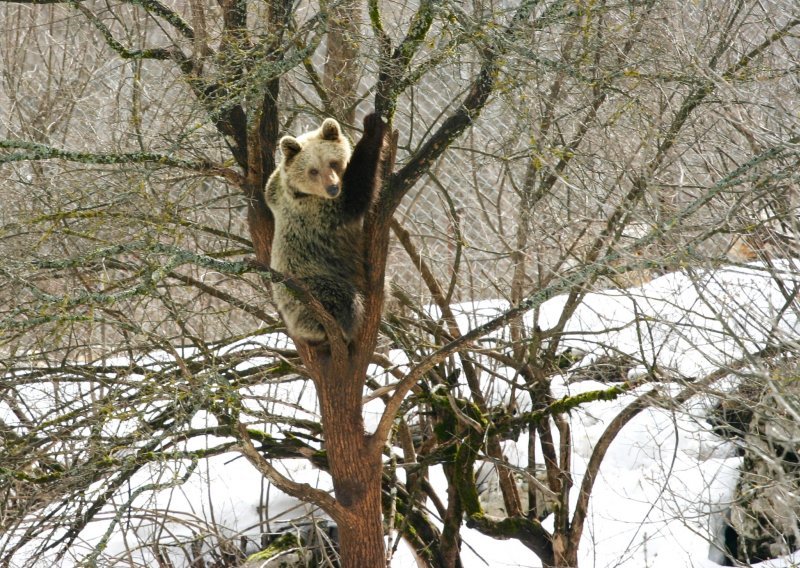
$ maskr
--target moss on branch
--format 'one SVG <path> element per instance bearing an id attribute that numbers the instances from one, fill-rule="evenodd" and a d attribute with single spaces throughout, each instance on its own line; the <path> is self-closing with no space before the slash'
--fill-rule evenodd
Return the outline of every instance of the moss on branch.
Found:
<path id="1" fill-rule="evenodd" d="M 536 423 L 548 416 L 566 413 L 585 404 L 598 401 L 611 401 L 628 392 L 633 388 L 634 384 L 626 382 L 618 386 L 614 386 L 608 389 L 600 390 L 595 390 L 563 397 L 553 402 L 543 409 L 536 411 L 521 414 L 513 419 L 513 423 L 518 424 L 531 424 Z"/>
<path id="2" fill-rule="evenodd" d="M 210 175 L 220 177 L 237 184 L 243 183 L 243 178 L 235 171 L 204 160 L 193 161 L 173 157 L 163 154 L 152 152 L 135 152 L 101 153 L 65 150 L 34 142 L 18 140 L 0 139 L 0 150 L 17 150 L 13 152 L 0 153 L 0 163 L 7 163 L 25 161 L 41 161 L 55 159 L 94 165 L 119 165 L 148 164 L 194 171 L 204 175 Z"/>
<path id="3" fill-rule="evenodd" d="M 295 550 L 303 546 L 303 543 L 297 535 L 291 532 L 286 532 L 273 541 L 266 549 L 251 555 L 247 558 L 247 563 L 264 561 L 272 559 L 281 554 Z"/>

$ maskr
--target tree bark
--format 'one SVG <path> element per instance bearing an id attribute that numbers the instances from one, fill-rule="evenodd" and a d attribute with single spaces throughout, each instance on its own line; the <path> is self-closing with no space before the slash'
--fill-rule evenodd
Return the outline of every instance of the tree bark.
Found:
<path id="1" fill-rule="evenodd" d="M 329 13 L 327 44 L 327 54 L 323 79 L 323 86 L 327 95 L 330 115 L 351 125 L 355 120 L 355 104 L 357 100 L 357 91 L 361 73 L 359 35 L 359 28 L 361 21 L 362 4 L 354 0 L 325 3 Z"/>
<path id="2" fill-rule="evenodd" d="M 553 544 L 554 562 L 550 568 L 578 568 L 577 553 L 578 549 L 567 542 L 567 537 L 562 534 L 556 534 L 553 538 Z"/>
<path id="3" fill-rule="evenodd" d="M 365 432 L 362 413 L 362 397 L 365 369 L 358 365 L 357 347 L 351 348 L 350 353 L 337 353 L 335 348 L 329 351 L 327 346 L 315 348 L 298 342 L 298 350 L 309 369 L 317 391 L 325 437 L 324 445 L 333 482 L 336 499 L 341 508 L 335 518 L 339 531 L 341 565 L 346 568 L 381 568 L 385 566 L 385 547 L 383 533 L 381 492 L 382 474 L 381 448 L 372 444 Z"/>

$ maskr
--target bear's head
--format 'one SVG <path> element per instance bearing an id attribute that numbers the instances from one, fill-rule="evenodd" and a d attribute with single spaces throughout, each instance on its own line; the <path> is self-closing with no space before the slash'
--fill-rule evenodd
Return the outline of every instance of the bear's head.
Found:
<path id="1" fill-rule="evenodd" d="M 313 196 L 331 199 L 335 198 L 342 192 L 342 177 L 352 152 L 350 144 L 343 134 L 340 125 L 335 119 L 327 118 L 318 129 L 303 134 L 298 137 L 285 136 L 280 141 L 280 147 L 283 157 L 280 167 L 282 175 L 289 189 L 296 197 Z"/>

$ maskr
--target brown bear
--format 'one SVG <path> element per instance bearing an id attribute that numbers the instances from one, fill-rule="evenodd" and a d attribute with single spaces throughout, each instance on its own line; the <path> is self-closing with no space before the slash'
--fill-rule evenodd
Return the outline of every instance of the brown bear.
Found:
<path id="1" fill-rule="evenodd" d="M 364 268 L 363 219 L 374 198 L 387 125 L 375 113 L 365 117 L 363 135 L 353 150 L 336 120 L 329 118 L 317 129 L 296 137 L 286 136 L 280 140 L 282 159 L 266 186 L 266 201 L 274 216 L 275 226 L 271 258 L 271 268 L 296 281 L 315 297 L 339 324 L 346 342 L 350 342 L 363 320 Z M 314 345 L 328 341 L 323 327 L 302 297 L 282 283 L 273 285 L 274 300 L 291 336 Z"/>

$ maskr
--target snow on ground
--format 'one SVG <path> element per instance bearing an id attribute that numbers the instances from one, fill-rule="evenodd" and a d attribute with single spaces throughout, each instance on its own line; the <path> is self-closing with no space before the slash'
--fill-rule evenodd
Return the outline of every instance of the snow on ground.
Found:
<path id="1" fill-rule="evenodd" d="M 590 510 L 581 546 L 580 568 L 596 567 L 659 568 L 707 568 L 720 566 L 709 559 L 714 532 L 720 527 L 721 513 L 734 490 L 740 459 L 734 456 L 731 444 L 722 441 L 707 431 L 707 425 L 692 417 L 655 409 L 645 411 L 626 426 L 612 445 L 602 466 L 592 495 Z M 574 477 L 576 486 L 580 483 L 592 448 L 607 424 L 633 396 L 609 402 L 597 402 L 588 405 L 572 416 L 574 444 Z M 464 554 L 465 568 L 492 567 L 532 567 L 541 565 L 532 553 L 516 541 L 498 541 L 466 529 L 463 534 L 467 547 L 477 552 Z M 526 463 L 526 443 L 507 445 L 505 453 L 520 464 Z M 393 561 L 393 568 L 410 568 L 416 565 L 408 556 Z M 439 475 L 432 480 L 434 486 L 445 487 L 443 476 Z M 544 527 L 552 529 L 552 519 Z M 573 490 L 573 505 L 578 491 Z"/>
<path id="2" fill-rule="evenodd" d="M 642 412 L 621 431 L 608 452 L 595 485 L 581 547 L 580 568 L 713 568 L 721 557 L 712 544 L 719 533 L 723 514 L 735 487 L 740 460 L 730 443 L 713 436 L 703 418 L 710 401 L 696 396 L 680 412 L 654 408 Z M 589 353 L 579 365 L 585 365 L 610 350 L 634 356 L 674 377 L 700 377 L 762 347 L 769 338 L 798 338 L 798 322 L 792 310 L 782 311 L 785 299 L 766 271 L 757 265 L 691 275 L 676 272 L 657 279 L 638 289 L 590 294 L 570 320 L 565 345 Z M 186 532 L 180 525 L 191 517 L 199 525 L 211 518 L 216 527 L 228 527 L 231 532 L 255 530 L 264 514 L 256 505 L 266 498 L 275 526 L 306 514 L 305 506 L 269 487 L 246 461 L 226 455 L 203 462 L 185 484 L 136 497 L 134 510 L 153 508 L 169 510 L 178 522 L 155 522 L 144 516 L 110 538 L 107 554 L 120 554 L 134 542 Z M 614 416 L 652 383 L 613 401 L 586 404 L 570 414 L 574 451 L 574 500 L 593 446 Z M 464 527 L 464 567 L 540 567 L 535 555 L 516 541 L 497 541 Z M 457 305 L 460 326 L 465 330 L 494 316 L 506 307 L 501 301 Z M 284 463 L 296 480 L 330 490 L 330 478 L 297 461 Z M 540 307 L 537 324 L 545 329 L 559 318 L 565 298 L 557 297 Z M 589 380 L 572 384 L 559 380 L 552 386 L 556 396 L 609 387 Z M 79 555 L 85 554 L 105 531 L 106 522 L 98 522 L 85 529 Z M 508 442 L 505 449 L 509 459 L 521 465 L 526 464 L 526 443 Z M 415 567 L 412 555 L 401 543 L 391 563 L 394 568 Z M 283 384 L 291 400 L 313 405 L 308 390 L 299 393 L 300 382 Z M 800 553 L 789 558 L 757 565 L 763 568 L 787 568 L 800 561 Z M 367 424 L 375 423 L 381 410 L 379 401 L 373 401 L 365 411 Z M 445 499 L 444 478 L 440 470 L 433 467 L 431 481 Z M 155 481 L 143 474 L 131 487 Z M 798 274 L 792 265 L 778 265 L 789 274 Z M 141 561 L 146 564 L 154 559 L 145 550 Z M 159 482 L 167 483 L 169 474 L 161 471 Z M 410 363 L 398 357 L 399 366 Z"/>

